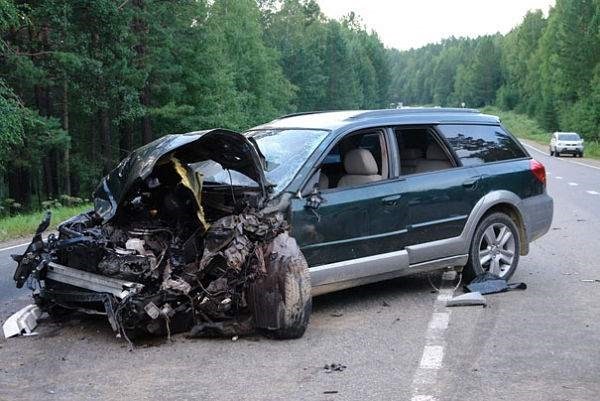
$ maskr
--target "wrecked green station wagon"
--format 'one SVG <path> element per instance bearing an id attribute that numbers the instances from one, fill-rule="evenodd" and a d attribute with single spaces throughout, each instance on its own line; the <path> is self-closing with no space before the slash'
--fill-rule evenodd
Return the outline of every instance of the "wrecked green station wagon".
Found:
<path id="1" fill-rule="evenodd" d="M 55 316 L 73 311 L 106 315 L 115 332 L 127 339 L 140 334 L 166 335 L 187 330 L 191 336 L 227 336 L 259 332 L 278 338 L 302 337 L 309 321 L 312 296 L 400 276 L 449 268 L 461 269 L 470 277 L 487 271 L 507 280 L 515 272 L 520 256 L 528 253 L 530 243 L 550 230 L 554 203 L 546 192 L 545 170 L 495 118 L 469 109 L 404 109 L 323 112 L 288 115 L 240 134 L 221 129 L 166 136 L 135 150 L 102 180 L 94 194 L 94 210 L 63 222 L 45 241 L 41 235 L 50 222 L 48 214 L 26 252 L 13 258 L 19 263 L 14 276 L 17 287 L 30 286 L 38 310 Z"/>

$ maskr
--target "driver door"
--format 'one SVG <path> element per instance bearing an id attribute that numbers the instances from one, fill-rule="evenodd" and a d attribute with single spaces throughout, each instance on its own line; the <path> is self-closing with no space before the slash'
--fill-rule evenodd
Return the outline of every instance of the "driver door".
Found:
<path id="1" fill-rule="evenodd" d="M 381 139 L 381 146 L 374 150 L 372 140 L 355 142 L 372 152 L 381 152 L 380 157 L 383 161 L 379 165 L 380 172 L 385 171 L 379 181 L 348 187 L 335 187 L 335 180 L 332 187 L 318 192 L 321 202 L 317 208 L 309 207 L 306 199 L 297 198 L 292 200 L 291 210 L 292 218 L 292 234 L 296 239 L 311 268 L 318 267 L 333 267 L 336 272 L 327 279 L 334 281 L 341 281 L 345 279 L 380 274 L 381 266 L 377 261 L 381 255 L 403 251 L 406 231 L 407 208 L 402 195 L 403 179 L 391 179 L 387 169 L 390 161 L 388 149 L 392 148 L 384 129 L 374 131 Z M 384 269 L 392 268 L 396 270 L 408 265 L 408 258 L 395 261 L 393 266 L 387 265 Z M 383 160 L 388 163 L 385 169 Z"/>

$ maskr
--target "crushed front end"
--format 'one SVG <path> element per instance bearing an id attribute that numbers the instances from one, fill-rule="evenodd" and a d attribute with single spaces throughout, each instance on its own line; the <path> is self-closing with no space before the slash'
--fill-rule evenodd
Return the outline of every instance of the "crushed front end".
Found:
<path id="1" fill-rule="evenodd" d="M 254 167 L 258 158 L 251 145 L 234 133 L 208 132 L 176 143 L 163 141 L 134 152 L 103 180 L 95 195 L 95 209 L 66 221 L 58 227 L 58 235 L 52 234 L 42 241 L 42 232 L 48 227 L 50 216 L 46 216 L 27 251 L 14 259 L 19 263 L 14 277 L 18 287 L 28 284 L 39 308 L 53 316 L 73 311 L 106 315 L 114 331 L 126 339 L 142 334 L 170 335 L 175 332 L 190 331 L 193 336 L 227 336 L 247 334 L 259 329 L 283 338 L 301 336 L 307 324 L 310 311 L 310 282 L 306 262 L 294 240 L 288 236 L 288 225 L 280 208 L 268 207 L 263 184 L 254 187 L 206 181 L 205 172 L 215 167 L 215 158 L 221 168 L 235 170 L 262 184 L 259 169 Z M 285 296 L 291 281 L 300 289 L 294 297 Z M 230 163 L 224 151 L 232 155 Z"/>

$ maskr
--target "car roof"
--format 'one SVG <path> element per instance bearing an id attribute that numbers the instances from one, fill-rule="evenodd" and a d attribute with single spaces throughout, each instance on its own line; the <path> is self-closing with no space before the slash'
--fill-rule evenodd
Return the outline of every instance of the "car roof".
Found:
<path id="1" fill-rule="evenodd" d="M 484 114 L 475 109 L 455 108 L 407 108 L 396 109 L 362 110 L 330 111 L 318 111 L 292 114 L 284 116 L 262 125 L 252 128 L 252 130 L 261 129 L 289 129 L 294 128 L 335 130 L 347 127 L 364 124 L 372 125 L 409 124 L 471 123 L 497 124 L 501 121 L 495 116 Z"/>

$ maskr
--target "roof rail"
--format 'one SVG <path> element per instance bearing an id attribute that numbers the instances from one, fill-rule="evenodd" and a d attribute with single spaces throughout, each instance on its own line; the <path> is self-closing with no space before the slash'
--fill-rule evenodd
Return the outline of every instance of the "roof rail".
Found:
<path id="1" fill-rule="evenodd" d="M 480 111 L 476 109 L 464 108 L 431 108 L 405 107 L 407 108 L 393 109 L 383 109 L 366 111 L 347 118 L 350 119 L 359 119 L 369 117 L 381 117 L 397 115 L 420 114 L 443 113 L 480 113 Z"/>
<path id="2" fill-rule="evenodd" d="M 277 120 L 279 120 L 293 117 L 307 115 L 324 113 L 328 111 L 307 111 L 305 112 L 300 112 L 288 114 L 277 118 Z"/>

